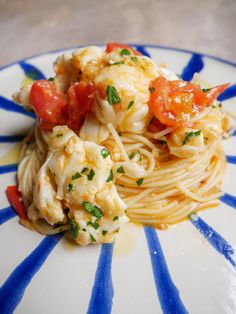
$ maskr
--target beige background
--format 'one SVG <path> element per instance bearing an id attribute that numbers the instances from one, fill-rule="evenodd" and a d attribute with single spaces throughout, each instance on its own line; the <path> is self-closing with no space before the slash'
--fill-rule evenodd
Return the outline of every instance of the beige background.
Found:
<path id="1" fill-rule="evenodd" d="M 109 41 L 116 41 L 134 43 L 146 43 L 173 46 L 211 54 L 236 62 L 236 0 L 171 0 L 109 0 L 57 0 L 0 0 L 0 66 L 35 54 L 57 49 L 75 46 L 102 43 Z"/>

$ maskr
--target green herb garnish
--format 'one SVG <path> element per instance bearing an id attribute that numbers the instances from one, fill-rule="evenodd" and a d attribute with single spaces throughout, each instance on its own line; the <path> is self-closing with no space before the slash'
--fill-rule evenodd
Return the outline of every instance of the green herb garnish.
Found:
<path id="1" fill-rule="evenodd" d="M 61 133 L 57 133 L 56 136 L 58 138 L 63 136 L 63 134 Z"/>
<path id="2" fill-rule="evenodd" d="M 134 105 L 134 101 L 132 101 L 134 100 L 130 101 L 128 106 L 127 109 L 128 110 Z"/>
<path id="3" fill-rule="evenodd" d="M 96 231 L 98 229 L 99 225 L 98 223 L 94 222 L 94 223 L 90 221 L 88 223 L 87 221 L 87 226 L 92 226 Z"/>
<path id="4" fill-rule="evenodd" d="M 118 215 L 117 217 L 116 215 L 113 219 L 113 221 L 115 221 L 119 219 Z"/>
<path id="5" fill-rule="evenodd" d="M 110 155 L 109 151 L 105 148 L 104 147 L 101 151 L 101 154 L 104 159 L 108 157 Z"/>
<path id="6" fill-rule="evenodd" d="M 123 166 L 119 166 L 121 167 L 117 168 L 117 173 L 124 173 L 124 171 Z"/>
<path id="7" fill-rule="evenodd" d="M 205 90 L 205 88 L 201 90 L 204 92 L 208 92 L 212 89 L 210 88 L 206 88 Z"/>
<path id="8" fill-rule="evenodd" d="M 93 169 L 92 168 L 87 176 L 89 181 L 91 181 L 95 175 L 95 173 Z"/>
<path id="9" fill-rule="evenodd" d="M 86 232 L 87 231 L 84 227 L 82 230 L 82 231 Z"/>
<path id="10" fill-rule="evenodd" d="M 96 242 L 96 240 L 91 233 L 90 236 L 91 242 Z"/>
<path id="11" fill-rule="evenodd" d="M 106 181 L 107 182 L 108 182 L 112 181 L 113 177 L 113 172 L 111 168 L 110 173 Z"/>
<path id="12" fill-rule="evenodd" d="M 97 205 L 92 205 L 91 203 L 84 201 L 82 203 L 83 208 L 93 216 L 97 217 L 99 220 L 103 215 L 101 209 L 96 206 Z"/>
<path id="13" fill-rule="evenodd" d="M 154 87 L 150 87 L 149 89 L 150 93 L 151 93 L 155 92 L 155 88 Z"/>
<path id="14" fill-rule="evenodd" d="M 107 99 L 110 105 L 113 105 L 119 103 L 121 100 L 115 87 L 110 85 L 108 85 L 106 89 L 106 91 Z"/>
<path id="15" fill-rule="evenodd" d="M 72 176 L 72 180 L 73 180 L 77 179 L 81 177 L 81 174 L 78 172 L 77 172 L 73 175 Z"/>
<path id="16" fill-rule="evenodd" d="M 189 142 L 191 138 L 199 136 L 201 134 L 201 130 L 199 130 L 195 132 L 191 132 L 187 133 L 187 136 L 186 134 L 185 138 L 183 142 L 183 146 L 184 145 Z"/>
<path id="17" fill-rule="evenodd" d="M 120 61 L 112 63 L 109 65 L 117 65 L 124 64 L 124 61 Z"/>
<path id="18" fill-rule="evenodd" d="M 129 155 L 129 159 L 132 160 L 135 156 L 137 153 L 138 152 L 133 152 Z"/>
<path id="19" fill-rule="evenodd" d="M 138 58 L 134 56 L 131 56 L 131 61 L 136 62 L 137 62 Z"/>
<path id="20" fill-rule="evenodd" d="M 126 49 L 122 49 L 120 52 L 121 57 L 122 56 L 127 55 L 131 55 L 131 54 L 130 50 Z"/>
<path id="21" fill-rule="evenodd" d="M 75 240 L 77 238 L 79 231 L 79 225 L 72 219 L 70 219 L 69 222 L 69 226 L 71 235 L 73 240 Z"/>
<path id="22" fill-rule="evenodd" d="M 137 180 L 136 183 L 138 186 L 142 186 L 140 185 L 142 184 L 144 179 L 142 178 L 141 178 Z"/>
<path id="23" fill-rule="evenodd" d="M 74 189 L 74 185 L 70 183 L 69 185 L 68 183 L 67 190 L 68 192 L 72 192 Z"/>
<path id="24" fill-rule="evenodd" d="M 54 81 L 54 79 L 55 78 L 52 77 L 48 78 L 48 81 Z"/>
<path id="25" fill-rule="evenodd" d="M 166 141 L 160 140 L 159 139 L 159 144 L 164 145 L 166 144 Z"/>
<path id="26" fill-rule="evenodd" d="M 106 235 L 108 231 L 106 230 L 102 230 L 102 235 L 105 236 Z"/>
<path id="27" fill-rule="evenodd" d="M 90 169 L 88 167 L 84 167 L 81 172 L 82 174 L 88 171 Z"/>
<path id="28" fill-rule="evenodd" d="M 222 108 L 222 103 L 219 103 L 218 106 L 220 108 Z"/>

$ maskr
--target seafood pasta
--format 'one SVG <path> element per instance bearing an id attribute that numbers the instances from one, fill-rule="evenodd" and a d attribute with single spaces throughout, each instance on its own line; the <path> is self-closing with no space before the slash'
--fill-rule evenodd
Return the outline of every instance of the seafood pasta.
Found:
<path id="1" fill-rule="evenodd" d="M 229 121 L 216 98 L 227 88 L 228 84 L 211 87 L 205 85 L 196 73 L 192 82 L 183 81 L 179 76 L 128 46 L 109 42 L 105 51 L 93 46 L 75 50 L 72 54 L 63 54 L 56 59 L 54 64 L 55 76 L 46 80 L 35 81 L 23 87 L 13 95 L 14 100 L 36 113 L 37 119 L 35 125 L 23 142 L 18 169 L 18 187 L 8 187 L 7 194 L 11 203 L 21 217 L 21 223 L 44 234 L 51 234 L 69 230 L 73 240 L 82 245 L 111 242 L 121 226 L 129 220 L 140 223 L 153 225 L 162 229 L 186 219 L 190 213 L 217 205 L 225 166 L 225 158 L 221 143 L 222 137 L 229 129 Z"/>

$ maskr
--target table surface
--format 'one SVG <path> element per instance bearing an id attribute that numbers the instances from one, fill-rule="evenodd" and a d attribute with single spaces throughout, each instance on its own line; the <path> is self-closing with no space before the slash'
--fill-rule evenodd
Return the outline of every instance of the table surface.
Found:
<path id="1" fill-rule="evenodd" d="M 171 46 L 214 55 L 236 63 L 236 38 L 235 34 L 236 24 L 236 0 L 177 0 L 114 0 L 69 0 L 65 1 L 59 0 L 0 0 L 0 28 L 1 32 L 0 41 L 1 45 L 0 58 L 0 66 L 37 54 L 57 49 L 85 45 L 103 43 L 114 41 L 130 43 L 144 43 Z"/>

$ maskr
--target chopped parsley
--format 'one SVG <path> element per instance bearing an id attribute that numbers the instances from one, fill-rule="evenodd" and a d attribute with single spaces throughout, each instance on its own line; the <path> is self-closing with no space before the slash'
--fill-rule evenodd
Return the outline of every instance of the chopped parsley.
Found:
<path id="1" fill-rule="evenodd" d="M 139 150 L 138 152 L 139 156 L 139 160 L 141 163 L 142 159 L 142 156 Z"/>
<path id="2" fill-rule="evenodd" d="M 69 228 L 71 229 L 69 229 L 73 240 L 75 240 L 77 238 L 79 231 L 79 225 L 72 219 L 70 219 L 69 222 Z"/>
<path id="3" fill-rule="evenodd" d="M 166 141 L 162 140 L 159 140 L 159 144 L 164 145 L 166 144 Z"/>
<path id="4" fill-rule="evenodd" d="M 102 235 L 105 236 L 106 235 L 108 231 L 106 230 L 102 230 Z"/>
<path id="5" fill-rule="evenodd" d="M 110 85 L 108 85 L 106 89 L 106 91 L 107 99 L 110 105 L 113 105 L 119 103 L 121 100 L 115 87 Z"/>
<path id="6" fill-rule="evenodd" d="M 124 64 L 124 61 L 120 61 L 112 63 L 109 65 L 117 65 Z"/>
<path id="7" fill-rule="evenodd" d="M 220 108 L 222 108 L 222 103 L 219 103 L 218 106 Z"/>
<path id="8" fill-rule="evenodd" d="M 63 134 L 61 133 L 57 133 L 56 136 L 58 138 L 63 136 Z"/>
<path id="9" fill-rule="evenodd" d="M 73 180 L 77 179 L 81 177 L 81 174 L 78 172 L 77 172 L 73 175 L 72 176 L 72 180 Z"/>
<path id="10" fill-rule="evenodd" d="M 204 92 L 208 92 L 212 89 L 210 88 L 206 88 L 205 90 L 205 88 L 201 90 Z"/>
<path id="11" fill-rule="evenodd" d="M 149 89 L 150 93 L 152 93 L 156 90 L 155 89 L 154 87 L 150 87 Z"/>
<path id="12" fill-rule="evenodd" d="M 84 167 L 81 172 L 82 174 L 88 171 L 90 169 L 88 167 Z"/>
<path id="13" fill-rule="evenodd" d="M 70 183 L 69 185 L 68 183 L 67 190 L 68 192 L 72 192 L 74 189 L 74 185 Z"/>
<path id="14" fill-rule="evenodd" d="M 104 147 L 101 151 L 101 154 L 104 159 L 108 157 L 110 155 L 109 151 L 105 148 Z"/>
<path id="15" fill-rule="evenodd" d="M 90 221 L 88 223 L 87 221 L 87 226 L 92 226 L 96 231 L 98 229 L 99 225 L 98 223 L 94 222 L 94 223 Z"/>
<path id="16" fill-rule="evenodd" d="M 128 106 L 127 109 L 128 110 L 134 105 L 134 101 L 132 101 L 134 100 L 130 101 Z"/>
<path id="17" fill-rule="evenodd" d="M 189 142 L 191 138 L 199 136 L 201 134 L 201 130 L 199 130 L 195 132 L 191 132 L 187 133 L 183 142 L 183 146 L 184 145 Z"/>
<path id="18" fill-rule="evenodd" d="M 142 178 L 141 178 L 137 180 L 136 183 L 138 186 L 142 186 L 140 185 L 142 184 L 144 179 Z"/>
<path id="19" fill-rule="evenodd" d="M 138 152 L 132 152 L 129 156 L 129 158 L 130 160 L 134 158 L 137 153 Z"/>
<path id="20" fill-rule="evenodd" d="M 119 219 L 118 215 L 117 217 L 116 215 L 113 219 L 113 221 L 115 221 Z"/>
<path id="21" fill-rule="evenodd" d="M 131 54 L 130 50 L 126 49 L 122 49 L 120 52 L 121 57 L 122 56 L 127 55 L 125 56 L 130 55 L 131 55 Z"/>
<path id="22" fill-rule="evenodd" d="M 138 58 L 134 56 L 131 56 L 131 61 L 136 62 L 137 62 Z"/>
<path id="23" fill-rule="evenodd" d="M 101 209 L 95 205 L 92 205 L 91 203 L 84 201 L 82 203 L 82 207 L 89 213 L 93 216 L 99 219 L 103 216 Z"/>
<path id="24" fill-rule="evenodd" d="M 92 168 L 87 176 L 89 181 L 91 181 L 95 175 L 95 173 L 93 169 Z"/>
<path id="25" fill-rule="evenodd" d="M 54 81 L 54 79 L 55 78 L 52 77 L 48 78 L 48 81 Z"/>
<path id="26" fill-rule="evenodd" d="M 84 227 L 82 230 L 82 231 L 86 232 L 87 231 Z"/>
<path id="27" fill-rule="evenodd" d="M 112 181 L 113 177 L 113 172 L 111 168 L 110 173 L 106 181 L 107 182 L 108 182 Z"/>
<path id="28" fill-rule="evenodd" d="M 91 243 L 92 242 L 96 242 L 96 240 L 92 234 L 90 234 Z"/>
<path id="29" fill-rule="evenodd" d="M 121 167 L 117 168 L 117 173 L 124 173 L 124 171 L 123 166 L 119 166 Z"/>

